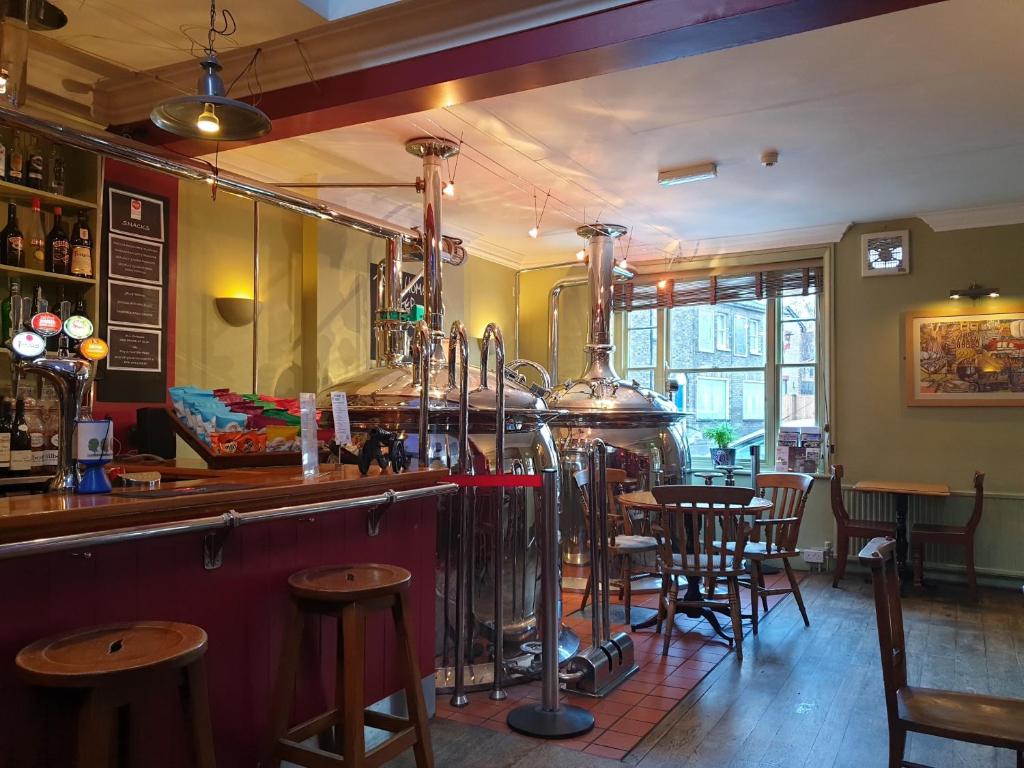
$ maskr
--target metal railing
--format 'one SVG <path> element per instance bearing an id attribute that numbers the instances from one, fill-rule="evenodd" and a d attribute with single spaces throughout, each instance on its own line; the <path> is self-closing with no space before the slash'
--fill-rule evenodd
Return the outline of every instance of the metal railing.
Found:
<path id="1" fill-rule="evenodd" d="M 53 552 L 72 550 L 180 534 L 233 529 L 245 525 L 361 508 L 385 507 L 395 503 L 456 493 L 458 486 L 453 483 L 441 483 L 423 488 L 399 491 L 389 490 L 378 494 L 240 513 L 233 510 L 219 515 L 178 522 L 143 525 L 96 532 L 89 532 L 0 544 L 0 560 Z"/>

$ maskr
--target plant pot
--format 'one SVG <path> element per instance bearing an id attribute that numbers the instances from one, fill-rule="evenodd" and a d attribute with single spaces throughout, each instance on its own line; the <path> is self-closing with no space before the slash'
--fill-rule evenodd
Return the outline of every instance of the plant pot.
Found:
<path id="1" fill-rule="evenodd" d="M 716 448 L 709 449 L 712 459 L 714 467 L 727 466 L 735 466 L 736 452 L 736 448 Z"/>

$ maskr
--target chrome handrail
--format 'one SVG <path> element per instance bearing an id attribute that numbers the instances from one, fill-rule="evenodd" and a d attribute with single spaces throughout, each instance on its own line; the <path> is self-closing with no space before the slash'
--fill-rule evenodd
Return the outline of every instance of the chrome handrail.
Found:
<path id="1" fill-rule="evenodd" d="M 321 513 L 370 507 L 456 493 L 458 486 L 453 483 L 441 483 L 431 486 L 401 491 L 392 491 L 347 499 L 313 503 L 240 513 L 233 510 L 220 515 L 179 522 L 151 524 L 102 531 L 81 533 L 0 544 L 0 560 L 32 555 L 141 540 L 179 534 L 235 528 L 244 525 L 300 517 L 307 517 Z"/>

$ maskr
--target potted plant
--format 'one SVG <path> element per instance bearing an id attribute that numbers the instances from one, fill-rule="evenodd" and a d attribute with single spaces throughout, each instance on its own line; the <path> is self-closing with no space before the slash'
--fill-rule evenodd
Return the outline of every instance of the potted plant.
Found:
<path id="1" fill-rule="evenodd" d="M 736 449 L 729 447 L 730 443 L 734 442 L 738 436 L 732 424 L 727 422 L 723 422 L 716 426 L 705 429 L 703 433 L 704 438 L 713 442 L 717 446 L 710 449 L 714 467 L 735 465 Z"/>

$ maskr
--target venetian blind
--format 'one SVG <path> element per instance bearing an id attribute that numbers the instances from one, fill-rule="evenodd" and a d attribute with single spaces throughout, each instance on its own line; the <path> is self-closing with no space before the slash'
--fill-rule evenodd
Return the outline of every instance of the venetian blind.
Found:
<path id="1" fill-rule="evenodd" d="M 614 284 L 612 305 L 614 310 L 623 311 L 752 300 L 819 293 L 823 288 L 822 264 L 820 260 L 809 260 L 793 263 L 785 263 L 733 272 L 713 273 L 675 273 L 663 275 L 640 275 L 630 282 Z"/>

